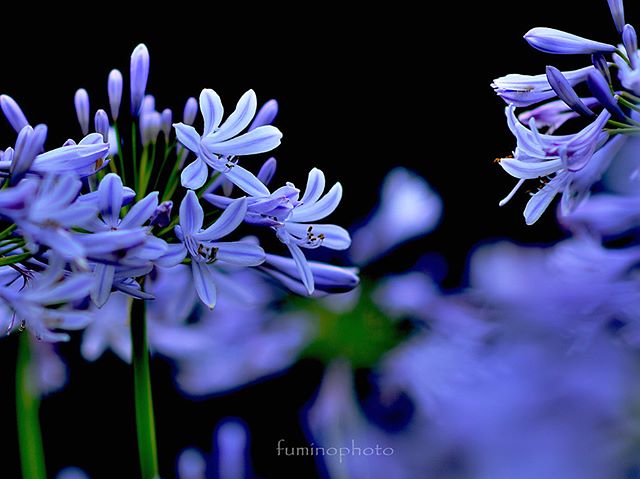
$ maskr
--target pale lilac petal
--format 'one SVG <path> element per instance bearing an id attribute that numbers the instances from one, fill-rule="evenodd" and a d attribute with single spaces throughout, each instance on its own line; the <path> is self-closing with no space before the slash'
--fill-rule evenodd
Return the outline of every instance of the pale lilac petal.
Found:
<path id="1" fill-rule="evenodd" d="M 505 158 L 500 160 L 499 164 L 507 173 L 514 177 L 521 179 L 532 179 L 547 176 L 556 172 L 563 167 L 563 162 L 559 159 L 551 160 L 540 162 L 526 162 L 510 158 Z"/>
<path id="2" fill-rule="evenodd" d="M 102 307 L 108 301 L 111 291 L 114 279 L 115 267 L 111 265 L 97 264 L 94 271 L 95 277 L 95 284 L 91 291 L 91 299 L 98 307 Z"/>
<path id="3" fill-rule="evenodd" d="M 171 267 L 181 263 L 185 258 L 187 254 L 187 250 L 182 243 L 178 244 L 167 244 L 167 250 L 159 259 L 155 260 L 155 264 L 159 266 L 166 267 Z"/>
<path id="4" fill-rule="evenodd" d="M 313 294 L 315 288 L 313 274 L 305 256 L 301 249 L 296 244 L 290 243 L 287 246 L 292 256 L 299 274 L 299 276 L 305 287 L 309 295 Z"/>
<path id="5" fill-rule="evenodd" d="M 197 189 L 203 186 L 207 180 L 208 176 L 208 167 L 202 159 L 198 158 L 192 162 L 181 172 L 181 183 L 183 187 L 192 190 Z"/>
<path id="6" fill-rule="evenodd" d="M 204 120 L 204 136 L 208 135 L 218 128 L 222 119 L 224 112 L 223 106 L 220 98 L 214 90 L 210 89 L 203 89 L 200 95 L 199 100 L 200 109 Z"/>
<path id="7" fill-rule="evenodd" d="M 292 221 L 299 222 L 312 222 L 324 218 L 332 213 L 336 209 L 340 202 L 342 197 L 342 188 L 340 183 L 336 183 L 326 195 L 316 202 L 310 204 L 306 204 L 294 209 L 291 218 Z"/>
<path id="8" fill-rule="evenodd" d="M 185 196 L 180 206 L 179 216 L 183 234 L 186 236 L 192 235 L 200 230 L 202 227 L 204 217 L 204 213 L 196 195 L 192 190 L 189 190 Z"/>
<path id="9" fill-rule="evenodd" d="M 325 187 L 325 177 L 322 171 L 314 167 L 309 173 L 307 183 L 304 194 L 301 200 L 302 204 L 311 204 L 316 202 L 321 196 L 324 191 Z"/>
<path id="10" fill-rule="evenodd" d="M 192 271 L 194 279 L 194 284 L 199 297 L 203 303 L 211 309 L 213 309 L 216 303 L 216 288 L 213 276 L 208 265 L 197 261 L 192 261 Z"/>
<path id="11" fill-rule="evenodd" d="M 263 263 L 265 259 L 265 252 L 260 246 L 253 243 L 239 241 L 241 242 L 229 242 L 215 243 L 215 247 L 217 248 L 216 259 L 234 265 L 248 267 L 253 266 L 257 266 Z"/>
<path id="12" fill-rule="evenodd" d="M 183 144 L 186 148 L 195 153 L 198 154 L 200 141 L 200 136 L 197 132 L 192 126 L 186 125 L 182 123 L 178 123 L 173 125 L 175 129 L 177 138 L 179 142 Z"/>
<path id="13" fill-rule="evenodd" d="M 216 142 L 221 142 L 233 137 L 246 128 L 254 117 L 257 107 L 257 101 L 255 93 L 253 90 L 249 90 L 240 98 L 234 111 L 227 119 L 217 132 L 215 132 Z"/>
<path id="14" fill-rule="evenodd" d="M 276 127 L 270 126 L 263 126 L 249 132 L 228 140 L 221 142 L 217 135 L 210 137 L 205 137 L 202 141 L 203 145 L 211 152 L 220 155 L 227 156 L 248 155 L 262 153 L 270 151 L 277 147 L 281 143 L 282 133 Z"/>
<path id="15" fill-rule="evenodd" d="M 269 196 L 270 193 L 266 186 L 251 172 L 238 165 L 234 165 L 223 172 L 223 173 L 226 178 L 245 192 L 250 195 L 256 197 L 262 197 Z"/>
<path id="16" fill-rule="evenodd" d="M 120 223 L 118 228 L 125 229 L 139 227 L 143 225 L 154 213 L 158 205 L 158 192 L 151 192 L 146 196 L 135 204 L 132 207 Z"/>
<path id="17" fill-rule="evenodd" d="M 98 206 L 105 222 L 113 227 L 117 226 L 123 201 L 123 185 L 119 176 L 113 173 L 106 175 L 100 183 L 98 190 Z"/>
<path id="18" fill-rule="evenodd" d="M 247 198 L 241 198 L 234 201 L 226 208 L 218 219 L 207 229 L 193 235 L 199 240 L 207 240 L 212 241 L 226 236 L 235 230 L 243 221 L 247 211 Z"/>
<path id="19" fill-rule="evenodd" d="M 550 204 L 562 187 L 564 178 L 559 176 L 556 176 L 538 192 L 534 194 L 528 202 L 525 208 L 524 213 L 526 224 L 531 225 L 535 223 L 541 216 Z"/>

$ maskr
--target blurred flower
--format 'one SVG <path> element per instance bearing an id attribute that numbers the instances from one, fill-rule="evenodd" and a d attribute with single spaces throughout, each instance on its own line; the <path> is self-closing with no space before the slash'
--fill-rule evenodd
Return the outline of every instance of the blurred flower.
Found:
<path id="1" fill-rule="evenodd" d="M 403 242 L 427 233 L 435 227 L 440 217 L 442 210 L 442 202 L 437 195 L 421 177 L 403 168 L 396 168 L 387 174 L 382 187 L 379 206 L 368 221 L 353 233 L 353 245 L 351 249 L 351 256 L 356 263 L 362 265 L 371 261 L 395 247 Z"/>

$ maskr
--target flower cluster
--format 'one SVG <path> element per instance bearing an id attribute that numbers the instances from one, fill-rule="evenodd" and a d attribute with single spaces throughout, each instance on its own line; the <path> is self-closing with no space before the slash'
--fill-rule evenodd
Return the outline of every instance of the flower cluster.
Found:
<path id="1" fill-rule="evenodd" d="M 564 72 L 553 66 L 547 66 L 545 74 L 536 75 L 511 74 L 494 80 L 492 85 L 496 92 L 508 105 L 506 109 L 507 123 L 518 143 L 512 157 L 497 159 L 501 167 L 518 181 L 515 187 L 500 204 L 506 204 L 527 180 L 535 180 L 538 184 L 524 211 L 526 223 L 531 225 L 537 221 L 558 194 L 562 195 L 560 214 L 566 216 L 573 212 L 589 197 L 592 186 L 602 178 L 629 137 L 640 132 L 638 117 L 640 98 L 640 55 L 635 28 L 626 22 L 622 1 L 610 1 L 609 4 L 616 28 L 621 36 L 621 44 L 613 45 L 584 38 L 551 28 L 533 28 L 523 37 L 531 46 L 543 52 L 562 55 L 590 55 L 591 65 L 580 69 Z M 575 133 L 556 135 L 555 131 L 577 117 L 587 120 L 589 125 Z M 585 83 L 589 96 L 580 96 L 575 89 Z M 516 108 L 535 107 L 517 115 Z"/>
<path id="2" fill-rule="evenodd" d="M 81 88 L 75 93 L 74 104 L 82 136 L 53 149 L 46 148 L 47 125 L 31 125 L 16 101 L 7 95 L 0 96 L 0 108 L 18 136 L 14 145 L 5 149 L 0 156 L 0 220 L 0 306 L 5 311 L 0 320 L 8 332 L 25 328 L 39 339 L 50 341 L 67 340 L 67 330 L 96 328 L 103 311 L 112 301 L 125 306 L 116 316 L 112 307 L 109 320 L 115 328 L 126 315 L 127 297 L 147 301 L 158 297 L 157 278 L 171 277 L 174 268 L 191 270 L 189 279 L 177 274 L 174 291 L 188 285 L 207 308 L 215 308 L 218 289 L 242 294 L 247 285 L 237 281 L 242 269 L 249 268 L 283 282 L 296 292 L 312 295 L 353 288 L 359 281 L 351 270 L 307 260 L 303 249 L 328 248 L 341 251 L 350 247 L 350 235 L 338 225 L 313 223 L 331 214 L 341 202 L 342 189 L 338 182 L 323 196 L 325 177 L 319 169 L 311 170 L 304 195 L 290 182 L 272 192 L 267 187 L 275 175 L 275 159 L 269 158 L 256 175 L 239 163 L 252 165 L 249 156 L 268 152 L 279 146 L 283 134 L 272 124 L 279 108 L 273 99 L 259 108 L 254 91 L 247 91 L 226 119 L 220 96 L 210 88 L 202 91 L 198 104 L 192 97 L 186 102 L 182 122 L 174 123 L 171 109 L 157 110 L 154 97 L 147 93 L 150 59 L 146 46 L 141 44 L 133 50 L 130 65 L 131 138 L 125 139 L 127 115 L 121 114 L 124 80 L 121 71 L 111 70 L 107 83 L 109 108 L 97 109 L 92 117 L 89 93 Z M 265 253 L 255 237 L 237 235 L 243 223 L 255 232 L 268 231 L 284 244 L 291 257 Z M 199 109 L 204 123 L 200 134 L 193 126 Z M 232 198 L 234 185 L 241 194 Z M 171 295 L 171 286 L 160 294 Z"/>

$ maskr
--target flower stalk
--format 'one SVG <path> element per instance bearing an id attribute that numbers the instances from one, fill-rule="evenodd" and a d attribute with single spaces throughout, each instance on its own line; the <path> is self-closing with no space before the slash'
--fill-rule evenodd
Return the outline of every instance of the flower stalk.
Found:
<path id="1" fill-rule="evenodd" d="M 23 332 L 20 334 L 16 370 L 16 413 L 18 433 L 18 437 L 22 475 L 24 479 L 46 479 L 46 472 L 39 417 L 40 400 L 39 393 L 35 390 L 34 379 L 31 374 L 31 349 L 29 333 Z"/>
<path id="2" fill-rule="evenodd" d="M 149 354 L 146 324 L 146 305 L 144 300 L 135 299 L 131 301 L 130 322 L 132 345 L 132 358 L 134 374 L 134 388 L 136 421 L 139 457 L 143 479 L 153 479 L 158 477 L 158 467 L 156 438 L 150 375 Z"/>

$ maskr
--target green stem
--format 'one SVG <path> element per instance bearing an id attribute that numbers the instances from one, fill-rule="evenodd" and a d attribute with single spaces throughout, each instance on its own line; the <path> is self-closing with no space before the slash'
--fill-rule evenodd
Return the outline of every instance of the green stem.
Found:
<path id="1" fill-rule="evenodd" d="M 149 150 L 148 146 L 144 146 L 141 156 L 140 165 L 140 169 L 136 185 L 136 199 L 139 201 L 145 194 L 145 179 L 147 175 L 148 158 Z"/>
<path id="2" fill-rule="evenodd" d="M 137 141 L 136 124 L 134 119 L 131 126 L 132 153 L 132 160 L 134 187 L 137 187 L 138 183 L 138 170 L 137 147 Z"/>
<path id="3" fill-rule="evenodd" d="M 139 457 L 142 474 L 142 479 L 154 479 L 159 476 L 158 472 L 157 449 L 150 376 L 149 353 L 146 326 L 146 304 L 144 300 L 133 299 L 131 304 L 130 319 L 130 324 L 132 344 L 132 353 L 134 376 L 135 409 Z"/>
<path id="4" fill-rule="evenodd" d="M 118 156 L 120 171 L 120 175 L 123 183 L 126 184 L 126 175 L 124 159 L 122 151 L 122 143 L 120 134 L 117 122 L 114 122 L 114 129 L 116 137 L 118 148 L 117 156 Z"/>
<path id="5" fill-rule="evenodd" d="M 46 479 L 46 473 L 43 448 L 40 427 L 39 412 L 40 398 L 34 388 L 30 365 L 30 338 L 28 332 L 22 332 L 20 336 L 16 370 L 16 412 L 18 431 L 18 438 L 23 479 Z"/>

